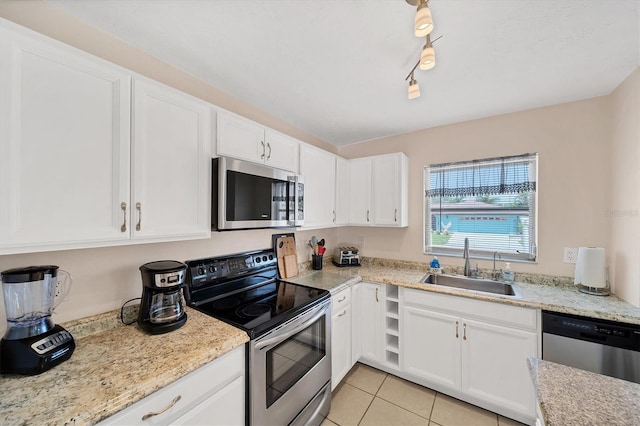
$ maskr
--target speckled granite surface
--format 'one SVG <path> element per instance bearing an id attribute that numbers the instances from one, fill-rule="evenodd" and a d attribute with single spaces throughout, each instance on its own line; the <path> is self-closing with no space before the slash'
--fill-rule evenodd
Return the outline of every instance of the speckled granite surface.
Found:
<path id="1" fill-rule="evenodd" d="M 538 401 L 546 426 L 631 425 L 640 425 L 640 384 L 622 380 L 554 363 L 533 358 L 529 358 L 528 363 L 531 376 L 536 389 Z"/>
<path id="2" fill-rule="evenodd" d="M 361 267 L 349 267 L 339 268 L 330 263 L 325 263 L 322 271 L 305 271 L 290 281 L 304 285 L 318 286 L 330 290 L 335 286 L 345 285 L 335 275 L 341 276 L 350 282 L 357 282 L 358 279 L 413 288 L 530 308 L 547 310 L 635 324 L 640 324 L 640 309 L 613 295 L 605 297 L 588 295 L 580 292 L 572 285 L 567 285 L 568 277 L 559 277 L 539 276 L 542 282 L 538 284 L 516 282 L 515 286 L 520 294 L 519 298 L 420 283 L 426 272 L 426 265 L 415 262 L 375 259 L 365 259 Z M 526 279 L 534 281 L 535 275 L 527 274 Z M 516 280 L 520 279 L 525 274 L 516 274 Z M 328 276 L 325 282 L 323 278 L 324 274 Z M 446 269 L 445 272 L 455 272 Z"/>
<path id="3" fill-rule="evenodd" d="M 169 333 L 153 336 L 146 334 L 135 325 L 125 326 L 118 322 L 119 310 L 63 324 L 73 334 L 76 341 L 76 350 L 69 360 L 40 375 L 27 377 L 6 375 L 0 376 L 0 425 L 80 425 L 93 424 L 112 415 L 174 381 L 248 341 L 247 333 L 187 307 L 188 319 L 185 325 L 179 329 Z"/>

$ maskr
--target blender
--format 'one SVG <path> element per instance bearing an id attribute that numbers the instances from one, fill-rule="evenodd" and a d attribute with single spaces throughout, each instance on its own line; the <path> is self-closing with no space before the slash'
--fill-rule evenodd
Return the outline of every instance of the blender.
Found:
<path id="1" fill-rule="evenodd" d="M 8 328 L 0 342 L 0 373 L 11 374 L 34 375 L 44 372 L 70 358 L 75 348 L 75 343 L 70 333 L 59 325 L 54 325 L 51 316 L 55 308 L 68 294 L 71 284 L 70 274 L 52 265 L 10 269 L 0 272 Z"/>

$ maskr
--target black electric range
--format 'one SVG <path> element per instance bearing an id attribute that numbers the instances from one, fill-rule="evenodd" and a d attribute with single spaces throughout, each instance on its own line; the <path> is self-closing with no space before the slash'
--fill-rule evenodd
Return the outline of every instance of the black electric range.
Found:
<path id="1" fill-rule="evenodd" d="M 246 331 L 252 340 L 310 308 L 328 299 L 330 295 L 327 290 L 316 289 L 282 281 L 278 277 L 277 259 L 274 250 L 266 249 L 258 251 L 187 261 L 188 270 L 187 277 L 188 290 L 185 295 L 189 306 Z"/>

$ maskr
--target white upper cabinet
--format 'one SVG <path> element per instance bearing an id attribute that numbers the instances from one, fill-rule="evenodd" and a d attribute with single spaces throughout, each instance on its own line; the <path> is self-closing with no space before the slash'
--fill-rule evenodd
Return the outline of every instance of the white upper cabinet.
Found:
<path id="1" fill-rule="evenodd" d="M 86 53 L 6 21 L 0 21 L 0 201 L 0 254 L 6 254 L 127 244 L 133 241 L 165 241 L 208 237 L 210 233 L 210 210 L 211 106 L 195 98 L 145 78 L 136 76 L 132 95 L 131 72 Z"/>
<path id="2" fill-rule="evenodd" d="M 130 76 L 125 70 L 73 48 L 2 20 L 0 24 L 0 158 L 0 254 L 92 246 L 129 239 L 129 234 L 120 230 L 128 215 L 120 204 L 129 202 L 129 158 Z"/>
<path id="3" fill-rule="evenodd" d="M 298 156 L 299 142 L 293 138 L 266 128 L 254 122 L 237 115 L 227 112 L 219 112 L 217 116 L 217 138 L 216 151 L 218 155 L 231 157 L 262 164 L 266 164 L 276 168 L 296 172 L 298 171 Z"/>
<path id="4" fill-rule="evenodd" d="M 305 227 L 324 227 L 333 226 L 336 217 L 335 204 L 335 196 L 336 160 L 336 156 L 326 151 L 305 144 L 301 144 L 300 149 L 300 173 L 304 178 L 305 188 L 304 197 Z"/>
<path id="5" fill-rule="evenodd" d="M 350 198 L 349 185 L 350 180 L 349 167 L 349 161 L 340 157 L 336 157 L 336 187 L 335 196 L 336 200 L 335 211 L 335 225 L 346 225 L 349 221 L 349 202 Z"/>
<path id="6" fill-rule="evenodd" d="M 130 208 L 132 212 L 132 236 L 136 238 L 168 240 L 174 237 L 183 239 L 209 236 L 211 224 L 210 207 L 211 122 L 212 108 L 205 102 L 154 81 L 142 78 L 135 78 L 133 84 L 132 157 L 132 194 Z"/>
<path id="7" fill-rule="evenodd" d="M 361 226 L 365 225 L 403 227 L 408 226 L 408 158 L 402 153 L 394 153 L 370 157 L 366 157 L 350 160 L 349 169 L 350 180 L 349 215 L 349 224 Z"/>

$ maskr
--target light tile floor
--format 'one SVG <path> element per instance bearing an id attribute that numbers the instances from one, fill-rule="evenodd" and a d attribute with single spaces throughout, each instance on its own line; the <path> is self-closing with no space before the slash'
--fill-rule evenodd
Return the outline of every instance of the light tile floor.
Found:
<path id="1" fill-rule="evenodd" d="M 358 362 L 332 394 L 332 407 L 328 417 L 321 426 L 345 426 L 358 425 L 362 426 L 381 425 L 397 426 L 404 425 L 449 426 L 512 426 L 522 424 L 494 413 L 415 384 Z"/>

